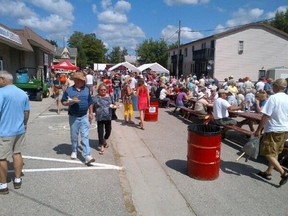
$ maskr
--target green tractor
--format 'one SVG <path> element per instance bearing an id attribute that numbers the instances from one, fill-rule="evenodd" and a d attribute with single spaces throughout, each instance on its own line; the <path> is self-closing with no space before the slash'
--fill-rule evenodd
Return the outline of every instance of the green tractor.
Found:
<path id="1" fill-rule="evenodd" d="M 48 86 L 48 85 L 44 80 L 44 72 L 43 68 L 23 67 L 24 68 L 19 68 L 16 72 L 16 74 L 17 78 L 15 83 L 14 81 L 14 85 L 26 92 L 28 95 L 30 100 L 42 101 L 44 97 L 45 98 L 49 97 L 50 93 Z"/>

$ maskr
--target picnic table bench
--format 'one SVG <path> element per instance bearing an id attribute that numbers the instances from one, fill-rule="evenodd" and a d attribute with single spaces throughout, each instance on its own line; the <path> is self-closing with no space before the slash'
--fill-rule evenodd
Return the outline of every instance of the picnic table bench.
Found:
<path id="1" fill-rule="evenodd" d="M 184 118 L 188 120 L 190 120 L 191 116 L 195 116 L 196 117 L 200 120 L 205 124 L 206 124 L 210 121 L 210 117 L 209 115 L 205 115 L 197 113 L 197 112 L 190 108 L 186 107 L 180 107 L 181 112 L 182 110 L 183 116 Z"/>
<path id="2" fill-rule="evenodd" d="M 233 130 L 245 135 L 249 137 L 251 137 L 253 134 L 253 132 L 249 130 L 247 130 L 243 128 L 239 127 L 236 125 L 223 125 L 224 131 L 225 132 L 228 130 Z M 226 135 L 224 134 L 223 134 L 224 136 Z"/>

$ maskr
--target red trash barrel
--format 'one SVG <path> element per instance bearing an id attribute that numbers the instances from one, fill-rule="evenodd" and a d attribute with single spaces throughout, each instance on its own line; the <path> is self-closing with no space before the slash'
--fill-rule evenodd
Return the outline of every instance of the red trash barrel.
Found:
<path id="1" fill-rule="evenodd" d="M 147 109 L 145 109 L 144 121 L 157 121 L 158 119 L 158 108 L 159 104 L 158 103 L 158 99 L 151 99 L 150 102 L 150 107 Z"/>
<path id="2" fill-rule="evenodd" d="M 220 159 L 221 137 L 221 131 L 220 127 L 215 125 L 193 124 L 188 127 L 188 150 L 187 159 L 188 159 L 187 163 L 188 175 L 193 178 L 201 180 L 212 180 L 218 178 L 219 174 L 220 164 Z"/>

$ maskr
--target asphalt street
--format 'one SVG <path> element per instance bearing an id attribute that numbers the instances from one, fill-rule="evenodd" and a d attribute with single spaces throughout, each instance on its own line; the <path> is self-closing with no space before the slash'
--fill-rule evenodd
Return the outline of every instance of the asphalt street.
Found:
<path id="1" fill-rule="evenodd" d="M 81 155 L 80 147 L 77 160 L 70 160 L 71 151 L 67 110 L 62 111 L 60 115 L 56 115 L 56 104 L 52 98 L 47 98 L 40 102 L 31 101 L 31 111 L 26 140 L 26 146 L 23 152 L 24 159 L 23 184 L 21 189 L 15 190 L 11 181 L 13 174 L 12 161 L 9 157 L 9 195 L 0 196 L 0 215 L 106 215 L 129 216 L 133 215 L 150 216 L 181 216 L 196 215 L 200 216 L 221 215 L 288 215 L 287 201 L 288 197 L 288 184 L 279 188 L 280 175 L 274 171 L 271 182 L 256 176 L 257 171 L 266 169 L 266 161 L 261 156 L 256 160 L 236 160 L 240 153 L 241 147 L 248 139 L 231 131 L 221 145 L 221 156 L 220 176 L 215 180 L 206 181 L 193 179 L 187 175 L 187 127 L 190 123 L 173 113 L 172 109 L 159 109 L 158 122 L 146 122 L 144 131 L 138 128 L 139 113 L 135 112 L 134 117 L 135 125 L 124 125 L 123 120 L 123 105 L 117 112 L 119 120 L 113 122 L 112 134 L 109 142 L 110 146 L 101 157 L 98 153 L 98 142 L 96 124 L 92 123 L 90 131 L 90 142 L 92 154 L 97 160 L 93 165 L 88 167 L 83 163 L 84 159 Z"/>

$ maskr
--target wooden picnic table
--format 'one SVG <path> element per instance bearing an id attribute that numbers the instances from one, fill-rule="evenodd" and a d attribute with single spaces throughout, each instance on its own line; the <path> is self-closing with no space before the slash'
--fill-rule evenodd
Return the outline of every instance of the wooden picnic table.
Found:
<path id="1" fill-rule="evenodd" d="M 249 111 L 230 111 L 229 113 L 233 114 L 232 115 L 241 117 L 249 120 L 256 121 L 258 124 L 261 120 L 263 115 L 262 113 L 258 113 Z"/>

